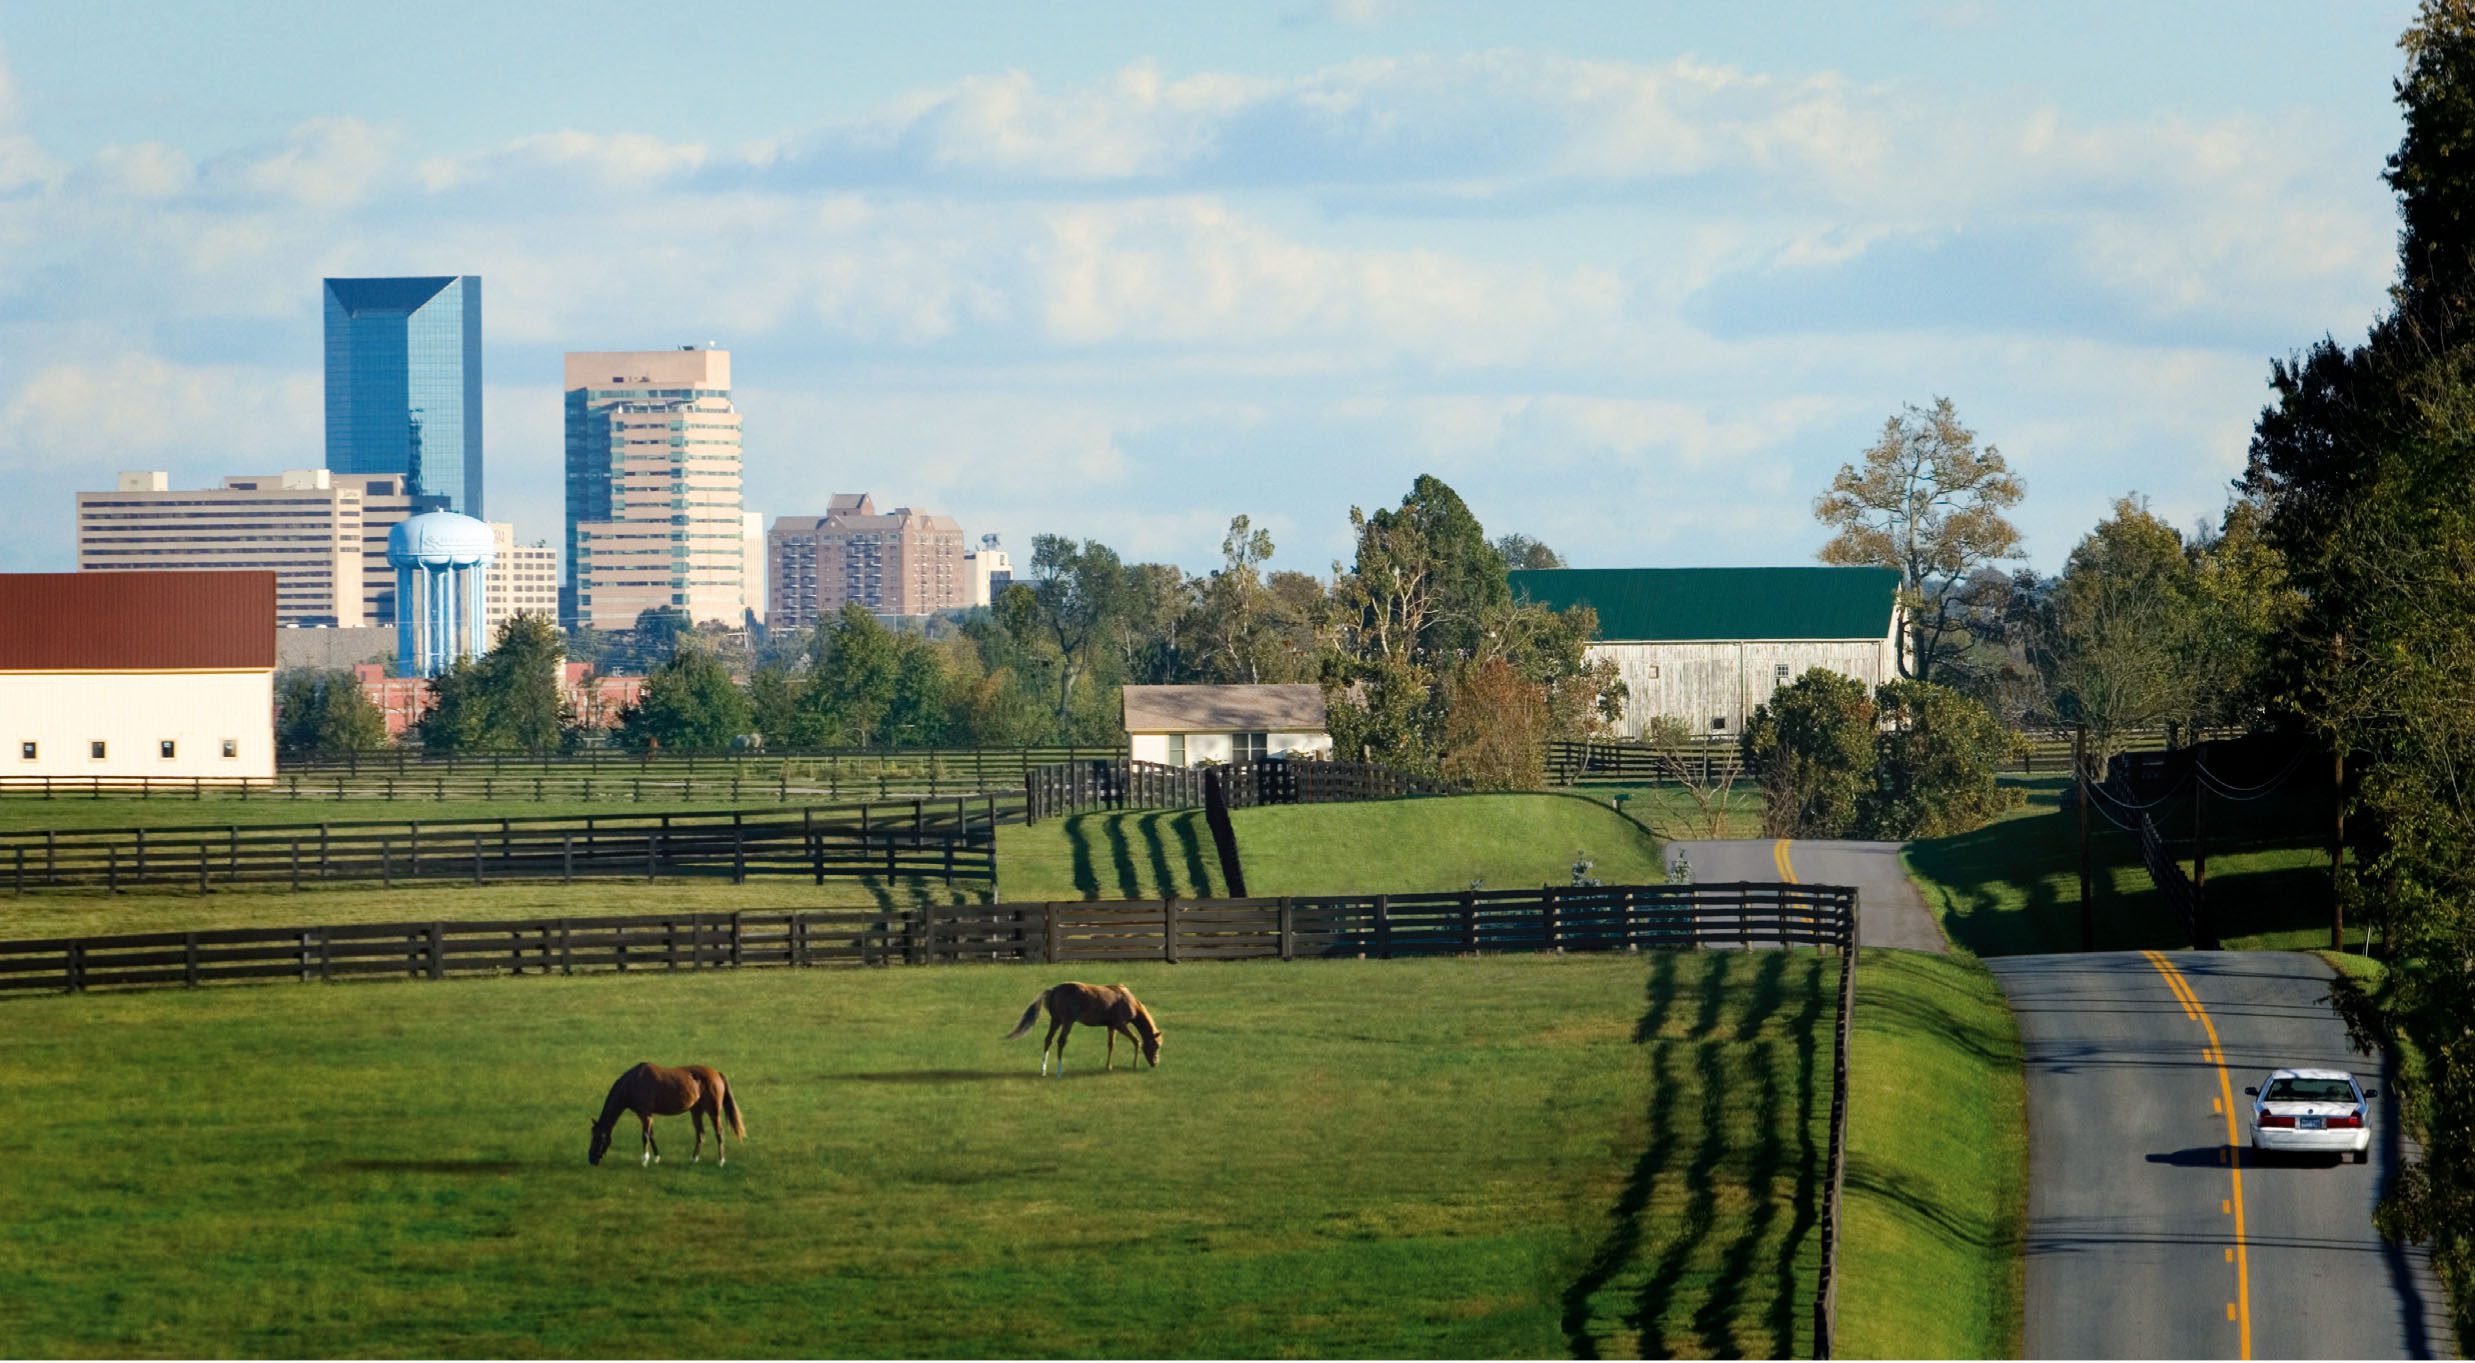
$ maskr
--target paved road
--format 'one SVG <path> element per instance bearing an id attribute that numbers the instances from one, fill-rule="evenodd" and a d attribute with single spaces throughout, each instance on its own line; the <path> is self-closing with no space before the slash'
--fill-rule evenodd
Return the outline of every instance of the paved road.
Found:
<path id="1" fill-rule="evenodd" d="M 2396 1358 L 2450 1356 L 2440 1291 L 2421 1255 L 2383 1244 L 2369 1222 L 2376 1191 L 2399 1159 L 2398 1123 L 2379 1060 L 2353 1054 L 2325 1001 L 2327 965 L 2304 953 L 2131 953 L 2001 958 L 1988 962 L 2011 1000 L 2026 1043 L 2031 1177 L 2027 1257 L 2026 1354 L 2032 1358 Z M 2247 1087 L 2278 1065 L 2324 1065 L 2351 1070 L 2380 1091 L 2370 1165 L 2262 1161 L 2248 1149 Z"/>
<path id="2" fill-rule="evenodd" d="M 1680 854 L 1688 860 L 1694 881 L 1788 881 L 1815 884 L 1850 885 L 1859 888 L 1859 946 L 1945 951 L 1948 945 L 1900 861 L 1901 844 L 1895 842 L 1752 840 L 1695 840 L 1669 843 L 1667 854 L 1671 865 Z"/>

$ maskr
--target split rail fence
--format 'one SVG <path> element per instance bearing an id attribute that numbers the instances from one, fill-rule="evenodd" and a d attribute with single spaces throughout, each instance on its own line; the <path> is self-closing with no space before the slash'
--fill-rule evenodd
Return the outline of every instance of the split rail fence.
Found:
<path id="1" fill-rule="evenodd" d="M 1024 783 L 1024 809 L 1027 822 L 1093 809 L 1168 809 L 1206 806 L 1206 779 L 1217 775 L 1229 807 L 1347 802 L 1462 793 L 1466 787 L 1376 764 L 1300 759 L 1271 759 L 1205 768 L 1187 768 L 1119 759 L 1053 765 L 1027 773 Z"/>
<path id="2" fill-rule="evenodd" d="M 0 881 L 17 894 L 54 887 L 121 889 L 192 886 L 204 893 L 219 885 L 428 880 L 557 879 L 682 876 L 807 876 L 815 880 L 855 877 L 932 877 L 995 888 L 994 824 L 1018 813 L 1008 798 L 983 796 L 770 809 L 429 821 L 335 821 L 315 824 L 235 825 L 0 832 Z"/>

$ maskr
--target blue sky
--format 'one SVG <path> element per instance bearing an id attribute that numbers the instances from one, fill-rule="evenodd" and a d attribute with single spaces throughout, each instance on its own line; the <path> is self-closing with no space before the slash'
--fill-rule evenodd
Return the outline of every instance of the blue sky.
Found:
<path id="1" fill-rule="evenodd" d="M 72 495 L 124 468 L 170 468 L 178 485 L 321 462 L 318 280 L 329 273 L 483 275 L 489 511 L 532 539 L 559 534 L 559 353 L 717 341 L 731 349 L 747 434 L 749 509 L 813 515 L 836 490 L 953 513 L 971 533 L 1068 533 L 1202 569 L 1233 513 L 1271 526 L 1283 566 L 1321 571 L 1346 551 L 1346 508 L 1394 501 L 1420 471 L 1452 481 L 1491 530 L 1534 533 L 1585 566 L 1808 562 L 1823 538 L 1809 502 L 1900 406 L 1943 395 L 2024 474 L 2029 561 L 2051 571 L 2114 497 L 2136 490 L 2181 525 L 2222 507 L 2274 356 L 2368 323 L 2390 278 L 2396 214 L 2377 172 L 2399 133 L 2389 89 L 2410 4 L 1459 5 L 1432 0 L 1278 0 L 1263 6 L 430 4 L 387 11 L 321 4 L 189 5 L 13 0 L 0 10 L 0 567 L 70 567 Z"/>

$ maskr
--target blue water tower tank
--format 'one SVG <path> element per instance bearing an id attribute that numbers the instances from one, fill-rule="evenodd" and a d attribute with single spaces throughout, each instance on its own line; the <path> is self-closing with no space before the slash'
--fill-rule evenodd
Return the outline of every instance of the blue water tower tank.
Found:
<path id="1" fill-rule="evenodd" d="M 388 560 L 396 570 L 399 666 L 402 675 L 432 677 L 448 670 L 459 656 L 477 656 L 486 651 L 486 573 L 495 556 L 495 539 L 489 526 L 476 518 L 439 510 L 413 516 L 396 525 L 389 533 Z"/>

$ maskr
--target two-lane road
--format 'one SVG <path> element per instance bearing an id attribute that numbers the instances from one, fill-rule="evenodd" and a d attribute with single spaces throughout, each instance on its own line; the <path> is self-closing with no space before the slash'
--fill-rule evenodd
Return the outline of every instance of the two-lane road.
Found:
<path id="1" fill-rule="evenodd" d="M 1904 868 L 1901 843 L 1842 840 L 1737 839 L 1669 842 L 1667 854 L 1671 866 L 1682 858 L 1696 882 L 1779 882 L 1853 886 L 1858 889 L 1859 946 L 1944 951 L 1948 946 Z"/>
<path id="2" fill-rule="evenodd" d="M 2326 998 L 2328 966 L 2302 953 L 2131 953 L 2006 958 L 1989 961 L 2016 1011 L 2026 1049 L 2031 1174 L 2027 1259 L 2026 1353 L 2032 1358 L 2400 1358 L 2446 1356 L 2451 1346 L 2439 1290 L 2421 1254 L 2382 1243 L 2371 1226 L 2371 1208 L 2401 1146 L 2382 1062 L 2352 1053 Z M 2345 1068 L 2379 1091 L 2370 1164 L 2263 1159 L 2250 1151 L 2247 1087 L 2283 1065 Z"/>

